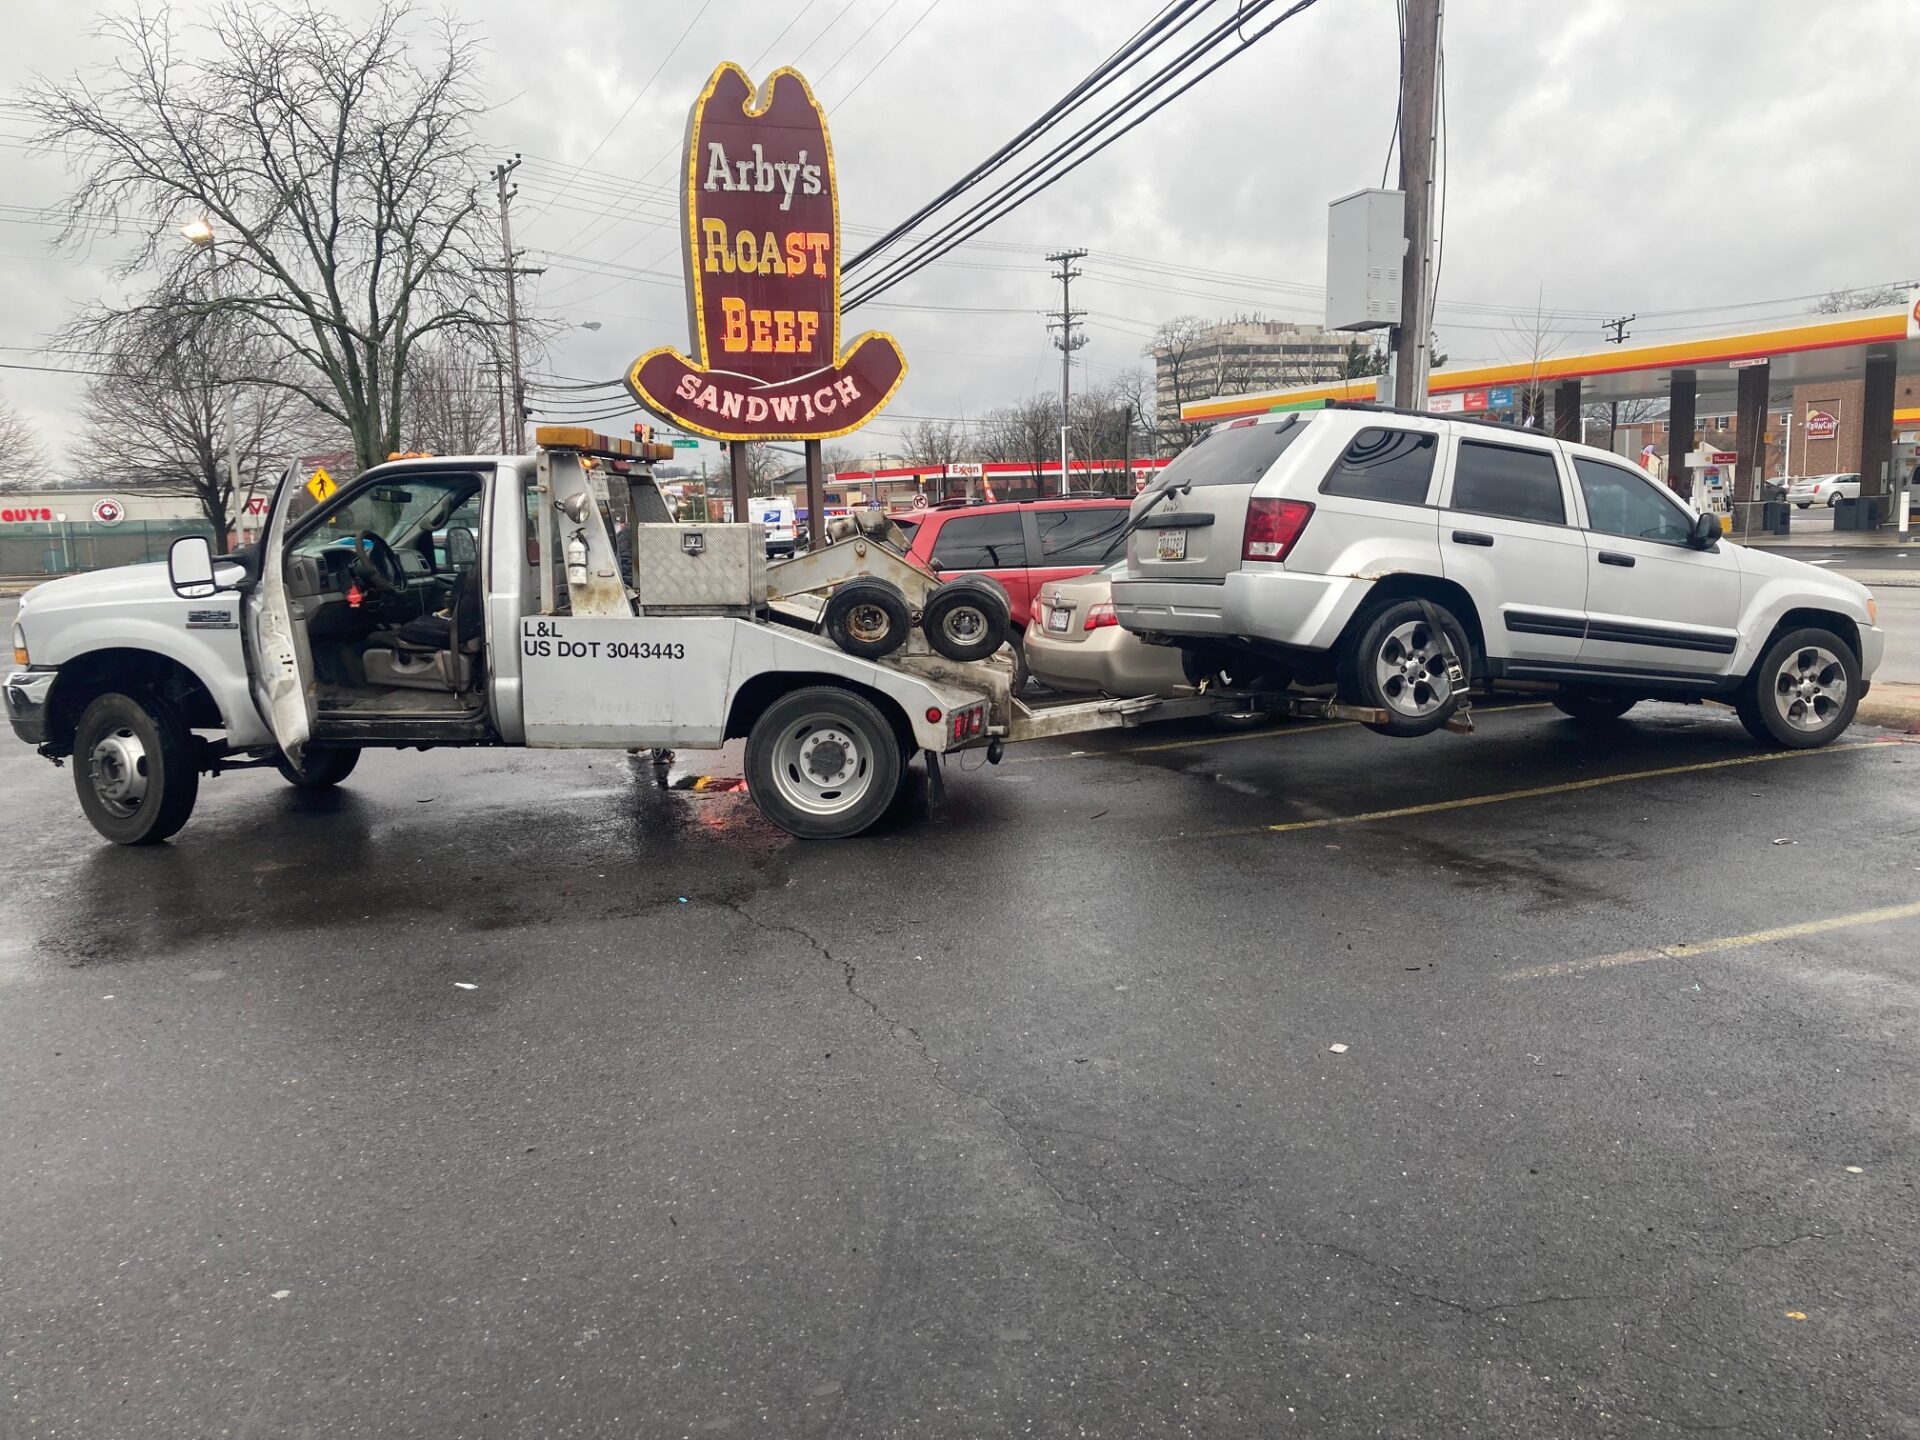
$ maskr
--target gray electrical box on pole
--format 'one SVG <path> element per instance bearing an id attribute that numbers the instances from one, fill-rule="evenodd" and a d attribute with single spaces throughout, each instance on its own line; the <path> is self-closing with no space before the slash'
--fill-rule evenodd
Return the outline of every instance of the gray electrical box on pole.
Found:
<path id="1" fill-rule="evenodd" d="M 1403 191 L 1368 188 L 1331 203 L 1328 214 L 1326 301 L 1325 327 L 1330 330 L 1362 330 L 1395 326 L 1400 322 L 1403 289 L 1402 270 L 1406 249 Z"/>

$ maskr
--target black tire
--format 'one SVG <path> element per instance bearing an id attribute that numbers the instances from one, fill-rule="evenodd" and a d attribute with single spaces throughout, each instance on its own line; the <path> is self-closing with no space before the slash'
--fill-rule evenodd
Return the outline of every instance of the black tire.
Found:
<path id="1" fill-rule="evenodd" d="M 886 812 L 900 789 L 906 765 L 898 734 L 881 709 L 862 695 L 835 686 L 812 686 L 785 694 L 760 715 L 749 731 L 746 750 L 748 789 L 759 809 L 774 825 L 802 839 L 835 839 L 853 836 L 867 829 Z"/>
<path id="2" fill-rule="evenodd" d="M 823 614 L 824 629 L 831 640 L 845 652 L 862 658 L 877 659 L 892 653 L 905 643 L 911 629 L 911 610 L 903 593 L 889 581 L 873 577 L 859 577 L 839 585 L 827 601 Z"/>
<path id="3" fill-rule="evenodd" d="M 1830 631 L 1810 626 L 1781 635 L 1769 645 L 1735 697 L 1735 709 L 1748 733 L 1761 744 L 1788 749 L 1811 749 L 1829 744 L 1851 725 L 1860 698 L 1861 682 L 1857 659 L 1848 643 Z"/>
<path id="4" fill-rule="evenodd" d="M 283 753 L 276 754 L 275 765 L 281 775 L 291 784 L 300 789 L 315 790 L 330 788 L 344 782 L 357 765 L 362 753 L 358 747 L 303 750 L 301 764 L 296 768 Z"/>
<path id="5" fill-rule="evenodd" d="M 1812 502 L 1808 501 L 1798 502 L 1797 501 L 1796 508 L 1803 510 L 1809 509 Z"/>
<path id="6" fill-rule="evenodd" d="M 932 649 L 949 659 L 962 662 L 983 659 L 997 651 L 1011 636 L 1011 614 L 1005 591 L 989 579 L 968 576 L 941 584 L 923 606 L 922 628 Z"/>
<path id="7" fill-rule="evenodd" d="M 1023 635 L 1018 632 L 1009 636 L 1007 643 L 1011 648 L 1014 664 L 1014 673 L 1011 683 L 1011 694 L 1016 697 L 1024 693 L 1031 678 L 1031 672 L 1024 651 Z"/>
<path id="8" fill-rule="evenodd" d="M 1836 492 L 1828 499 L 1827 508 L 1836 510 L 1843 497 L 1840 493 Z"/>
<path id="9" fill-rule="evenodd" d="M 1563 690 L 1552 699 L 1553 705 L 1575 721 L 1584 724 L 1604 724 L 1619 720 L 1637 704 L 1640 697 L 1576 690 Z"/>
<path id="10" fill-rule="evenodd" d="M 72 764 L 77 795 L 88 820 L 101 835 L 116 844 L 132 846 L 158 843 L 178 832 L 192 813 L 197 797 L 199 775 L 190 732 L 172 705 L 157 695 L 110 692 L 96 697 L 85 709 L 76 728 Z"/>
<path id="11" fill-rule="evenodd" d="M 1363 616 L 1339 657 L 1337 681 L 1340 698 L 1348 703 L 1388 711 L 1387 723 L 1362 722 L 1377 733 L 1406 739 L 1439 731 L 1458 708 L 1462 695 L 1447 679 L 1445 660 L 1419 601 L 1399 600 L 1385 602 Z M 1430 601 L 1470 682 L 1474 669 L 1472 650 L 1465 628 L 1444 605 Z"/>

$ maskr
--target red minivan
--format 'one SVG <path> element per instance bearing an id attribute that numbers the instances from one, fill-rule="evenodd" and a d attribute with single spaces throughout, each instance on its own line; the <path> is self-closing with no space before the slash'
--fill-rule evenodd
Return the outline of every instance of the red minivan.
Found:
<path id="1" fill-rule="evenodd" d="M 1015 632 L 1024 633 L 1034 598 L 1043 584 L 1088 573 L 1122 553 L 1119 543 L 1132 500 L 1118 496 L 1085 496 L 929 509 L 891 517 L 910 533 L 910 557 L 936 563 L 943 577 L 970 572 L 989 574 L 1007 590 Z"/>

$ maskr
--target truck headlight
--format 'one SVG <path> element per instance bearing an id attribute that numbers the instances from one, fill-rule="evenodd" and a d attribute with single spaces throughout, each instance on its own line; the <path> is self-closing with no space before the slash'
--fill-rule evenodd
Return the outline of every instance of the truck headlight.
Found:
<path id="1" fill-rule="evenodd" d="M 30 664 L 29 654 L 23 629 L 17 621 L 12 628 L 13 661 L 16 665 L 25 666 Z"/>

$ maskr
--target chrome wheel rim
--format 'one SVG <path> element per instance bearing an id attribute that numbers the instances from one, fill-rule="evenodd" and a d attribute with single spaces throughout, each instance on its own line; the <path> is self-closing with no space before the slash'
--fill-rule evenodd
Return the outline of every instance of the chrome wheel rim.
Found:
<path id="1" fill-rule="evenodd" d="M 1446 659 L 1435 631 L 1424 619 L 1413 619 L 1395 628 L 1382 642 L 1375 656 L 1374 666 L 1377 689 L 1390 709 L 1407 718 L 1420 718 L 1431 714 L 1447 702 L 1452 694 Z"/>
<path id="2" fill-rule="evenodd" d="M 855 639 L 863 643 L 878 643 L 886 639 L 890 628 L 890 620 L 886 610 L 878 604 L 862 603 L 851 607 L 847 614 L 846 623 L 848 633 Z"/>
<path id="3" fill-rule="evenodd" d="M 871 748 L 857 729 L 829 716 L 816 715 L 800 719 L 787 726 L 774 741 L 773 780 L 782 798 L 796 808 L 817 816 L 833 816 L 859 805 L 874 784 Z"/>
<path id="4" fill-rule="evenodd" d="M 103 736 L 93 745 L 88 758 L 88 774 L 95 794 L 105 810 L 118 818 L 129 818 L 137 813 L 147 794 L 149 775 L 147 755 L 142 740 L 129 726 L 121 725 Z"/>
<path id="5" fill-rule="evenodd" d="M 983 610 L 971 605 L 961 605 L 949 609 L 941 619 L 941 628 L 948 639 L 962 645 L 972 644 L 981 638 L 986 632 L 987 621 Z"/>
<path id="6" fill-rule="evenodd" d="M 1844 709 L 1848 688 L 1844 665 L 1832 651 L 1822 646 L 1810 645 L 1797 648 L 1788 655 L 1776 673 L 1773 690 L 1777 712 L 1790 727 L 1805 732 L 1819 731 L 1827 727 Z"/>

